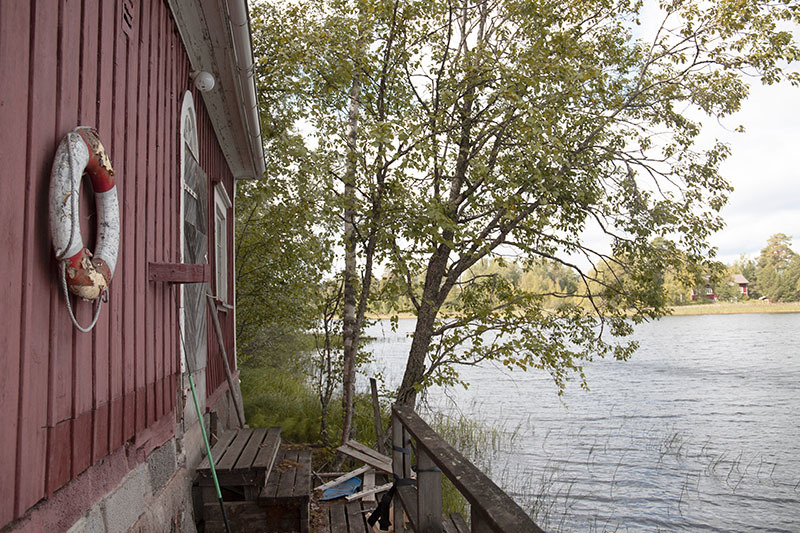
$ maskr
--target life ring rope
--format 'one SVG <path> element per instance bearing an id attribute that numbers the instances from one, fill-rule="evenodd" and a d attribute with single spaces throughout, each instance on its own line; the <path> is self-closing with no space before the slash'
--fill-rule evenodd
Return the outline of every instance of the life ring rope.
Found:
<path id="1" fill-rule="evenodd" d="M 74 314 L 69 296 L 69 292 L 66 279 L 66 266 L 68 262 L 67 260 L 61 262 L 61 266 L 60 270 L 61 274 L 61 284 L 70 318 L 75 328 L 84 333 L 90 332 L 95 326 L 99 317 L 102 304 L 108 300 L 108 295 L 110 292 L 110 288 L 105 290 L 102 297 L 97 300 L 96 307 L 93 319 L 90 325 L 86 327 L 81 326 Z"/>

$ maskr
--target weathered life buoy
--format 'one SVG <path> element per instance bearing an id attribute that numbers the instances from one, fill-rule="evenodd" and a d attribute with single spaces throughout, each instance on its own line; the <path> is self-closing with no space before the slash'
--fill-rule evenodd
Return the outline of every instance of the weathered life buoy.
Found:
<path id="1" fill-rule="evenodd" d="M 51 174 L 49 205 L 49 220 L 52 243 L 70 292 L 86 300 L 96 300 L 105 294 L 112 279 L 117 259 L 120 227 L 119 207 L 112 164 L 99 138 L 97 131 L 88 127 L 78 127 L 64 137 L 57 148 Z M 81 235 L 79 216 L 79 199 L 81 180 L 85 172 L 90 177 L 95 197 L 97 216 L 97 241 L 94 253 L 84 246 Z"/>

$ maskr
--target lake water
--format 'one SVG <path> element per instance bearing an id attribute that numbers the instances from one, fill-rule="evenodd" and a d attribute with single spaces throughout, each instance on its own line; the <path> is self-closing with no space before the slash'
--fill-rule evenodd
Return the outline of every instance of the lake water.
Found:
<path id="1" fill-rule="evenodd" d="M 431 390 L 427 400 L 438 409 L 459 411 L 492 427 L 504 427 L 512 437 L 492 463 L 490 475 L 524 507 L 537 509 L 537 524 L 549 531 L 753 531 L 800 532 L 800 314 L 748 314 L 671 317 L 639 326 L 634 334 L 641 347 L 629 362 L 598 360 L 585 368 L 591 391 L 584 391 L 573 382 L 560 400 L 549 375 L 537 372 L 511 372 L 496 367 L 464 368 L 462 374 L 470 383 L 469 389 Z M 396 333 L 383 320 L 367 330 L 375 357 L 374 369 L 384 371 L 387 385 L 395 389 L 401 379 L 415 321 L 401 319 Z"/>

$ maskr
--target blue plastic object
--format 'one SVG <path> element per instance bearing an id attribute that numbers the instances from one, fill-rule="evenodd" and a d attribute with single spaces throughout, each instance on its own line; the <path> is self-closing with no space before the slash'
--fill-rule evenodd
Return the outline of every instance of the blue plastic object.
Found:
<path id="1" fill-rule="evenodd" d="M 362 483 L 360 479 L 356 477 L 345 481 L 333 487 L 326 489 L 322 494 L 320 500 L 323 501 L 331 500 L 353 494 L 361 485 Z"/>

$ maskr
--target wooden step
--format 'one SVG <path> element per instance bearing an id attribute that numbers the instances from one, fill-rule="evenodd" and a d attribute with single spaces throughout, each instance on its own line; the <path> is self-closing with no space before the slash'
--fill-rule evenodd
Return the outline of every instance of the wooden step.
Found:
<path id="1" fill-rule="evenodd" d="M 332 501 L 320 502 L 321 520 L 315 533 L 371 533 L 378 530 L 378 523 L 371 528 L 367 521 L 377 505 L 373 502 L 362 502 L 354 501 L 348 502 L 345 498 Z M 463 517 L 457 513 L 451 513 L 443 518 L 441 529 L 442 533 L 470 533 L 470 529 Z M 395 521 L 392 514 L 390 520 Z M 394 504 L 399 504 L 396 498 Z M 400 533 L 400 529 L 394 530 Z M 412 529 L 402 531 L 414 531 Z M 396 526 L 393 522 L 392 527 Z"/>
<path id="2" fill-rule="evenodd" d="M 344 499 L 339 499 L 334 501 L 324 502 L 320 502 L 320 506 L 322 514 L 322 522 L 319 526 L 319 533 L 370 533 L 374 530 L 366 523 L 369 516 L 374 510 L 376 504 L 372 502 L 354 501 L 348 502 Z"/>

